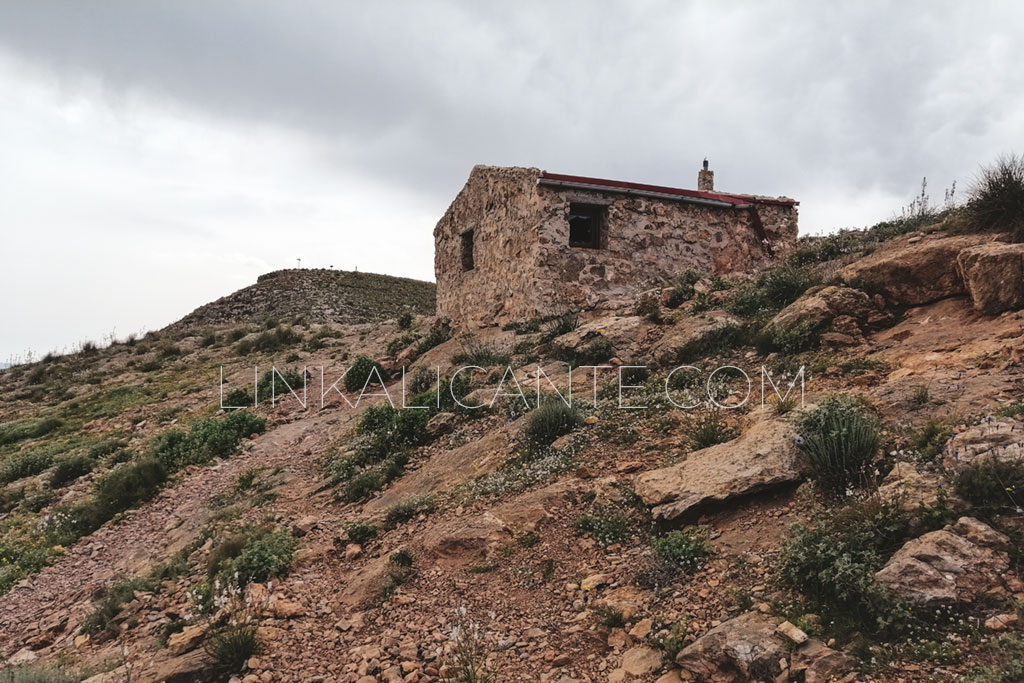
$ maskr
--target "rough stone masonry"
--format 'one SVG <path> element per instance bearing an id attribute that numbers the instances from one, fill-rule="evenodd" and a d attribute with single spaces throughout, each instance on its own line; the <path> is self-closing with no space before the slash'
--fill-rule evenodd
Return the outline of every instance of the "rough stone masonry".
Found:
<path id="1" fill-rule="evenodd" d="M 617 308 L 635 303 L 639 291 L 671 281 L 680 272 L 691 269 L 710 276 L 757 270 L 790 252 L 798 234 L 796 200 L 714 192 L 711 171 L 702 170 L 699 191 L 547 173 L 534 168 L 475 166 L 466 184 L 434 229 L 437 312 L 457 329 L 595 309 Z"/>

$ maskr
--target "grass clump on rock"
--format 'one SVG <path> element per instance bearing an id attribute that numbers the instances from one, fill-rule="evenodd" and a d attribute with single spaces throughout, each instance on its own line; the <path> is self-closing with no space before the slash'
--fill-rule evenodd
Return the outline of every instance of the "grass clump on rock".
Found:
<path id="1" fill-rule="evenodd" d="M 578 411 L 558 398 L 547 397 L 542 399 L 537 407 L 526 416 L 526 422 L 523 429 L 523 436 L 529 448 L 538 449 L 549 445 L 559 437 L 570 432 L 580 424 L 582 420 Z"/>
<path id="2" fill-rule="evenodd" d="M 842 494 L 867 483 L 871 464 L 880 444 L 880 426 L 876 418 L 868 413 L 862 403 L 847 395 L 836 395 L 825 398 L 820 406 L 806 413 L 800 421 L 798 427 L 799 435 L 798 442 L 808 457 L 816 480 L 826 492 L 836 495 Z"/>

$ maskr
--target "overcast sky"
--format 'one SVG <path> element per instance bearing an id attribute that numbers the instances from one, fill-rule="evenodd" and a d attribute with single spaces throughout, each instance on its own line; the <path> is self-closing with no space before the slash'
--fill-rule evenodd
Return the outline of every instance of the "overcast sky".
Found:
<path id="1" fill-rule="evenodd" d="M 692 187 L 702 158 L 710 158 L 718 189 L 799 198 L 802 234 L 870 224 L 894 215 L 928 176 L 933 204 L 955 179 L 962 189 L 983 162 L 1021 145 L 1024 115 L 1024 6 L 1014 3 L 820 2 L 435 2 L 71 1 L 24 0 L 0 3 L 0 330 L 0 358 L 71 347 L 79 341 L 161 327 L 204 303 L 252 283 L 263 272 L 301 263 L 433 279 L 432 228 L 476 163 L 534 166 L 551 171 Z"/>

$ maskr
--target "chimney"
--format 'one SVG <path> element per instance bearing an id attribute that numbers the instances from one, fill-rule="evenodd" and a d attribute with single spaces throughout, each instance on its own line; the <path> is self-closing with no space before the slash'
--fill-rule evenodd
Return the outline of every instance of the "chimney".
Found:
<path id="1" fill-rule="evenodd" d="M 714 192 L 714 172 L 709 169 L 709 163 L 706 157 L 703 161 L 703 167 L 698 174 L 698 183 L 697 187 L 698 191 Z"/>

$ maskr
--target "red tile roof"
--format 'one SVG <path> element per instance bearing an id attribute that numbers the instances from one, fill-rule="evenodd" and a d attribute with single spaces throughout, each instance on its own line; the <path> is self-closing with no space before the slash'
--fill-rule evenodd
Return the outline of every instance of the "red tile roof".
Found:
<path id="1" fill-rule="evenodd" d="M 621 190 L 631 190 L 722 202 L 736 206 L 754 204 L 767 204 L 787 206 L 794 206 L 800 204 L 795 200 L 784 198 L 772 198 L 749 195 L 702 191 L 596 178 L 552 173 L 544 171 L 539 178 L 549 180 L 559 182 L 593 186 L 597 189 L 606 189 L 610 191 Z"/>

